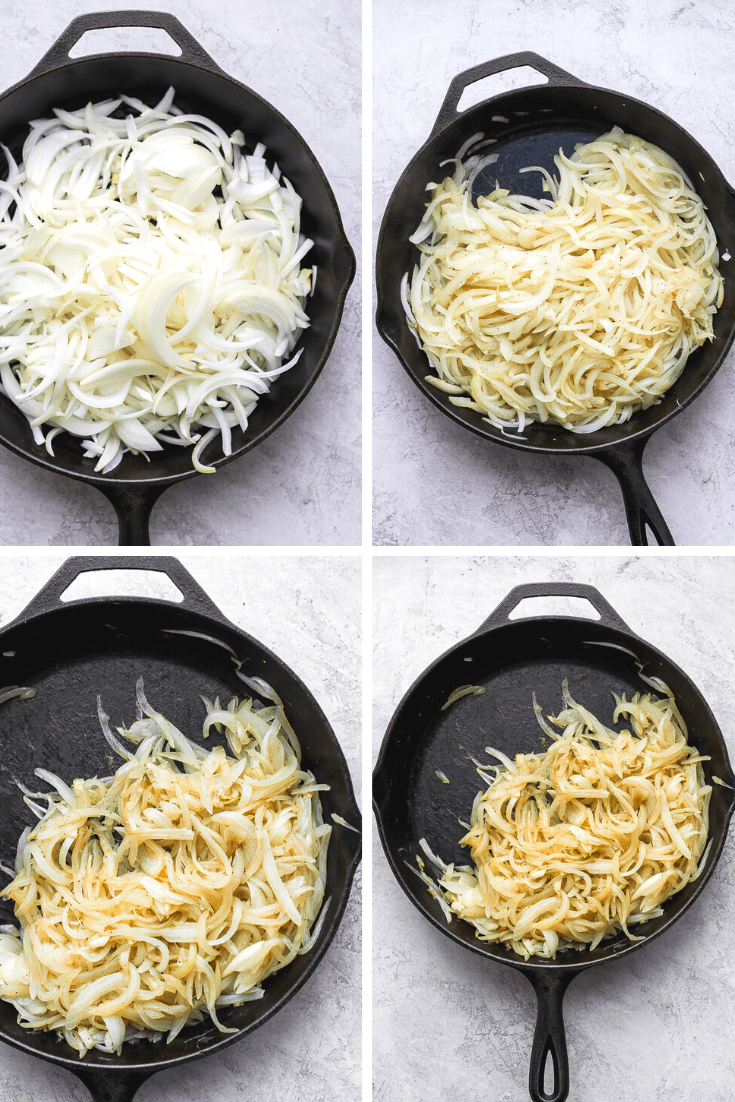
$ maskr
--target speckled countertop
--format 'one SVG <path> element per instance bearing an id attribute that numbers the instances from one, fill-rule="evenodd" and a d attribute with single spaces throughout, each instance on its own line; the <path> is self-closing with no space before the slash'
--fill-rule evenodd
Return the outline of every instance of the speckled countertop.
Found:
<path id="1" fill-rule="evenodd" d="M 167 490 L 152 512 L 151 542 L 158 545 L 351 545 L 361 542 L 360 297 L 358 281 L 351 288 L 333 351 L 312 391 L 284 425 L 250 453 L 209 476 L 190 479 Z M 174 13 L 226 72 L 251 87 L 289 119 L 311 147 L 335 193 L 348 237 L 357 252 L 360 243 L 361 73 L 361 24 L 359 0 L 325 4 L 318 0 L 275 0 L 259 5 L 240 0 L 155 0 L 149 7 Z M 0 545 L 116 545 L 117 527 L 111 505 L 93 488 L 43 470 L 4 449 L 0 450 Z M 76 14 L 104 9 L 140 9 L 146 5 L 138 0 L 71 0 L 38 0 L 31 5 L 11 0 L 3 5 L 3 89 L 25 77 Z M 165 51 L 171 42 L 163 31 L 100 31 L 85 52 L 128 49 Z"/>
<path id="2" fill-rule="evenodd" d="M 390 192 L 410 159 L 428 137 L 452 77 L 473 65 L 519 50 L 535 51 L 583 80 L 636 97 L 667 113 L 706 147 L 729 181 L 735 183 L 735 146 L 731 111 L 735 90 L 731 48 L 735 37 L 735 7 L 723 1 L 701 4 L 678 0 L 592 0 L 457 0 L 449 6 L 441 0 L 413 0 L 397 5 L 388 0 L 374 0 L 373 160 L 375 240 Z M 435 408 L 412 383 L 394 355 L 376 333 L 374 345 L 374 542 L 381 545 L 507 546 L 516 545 L 628 545 L 621 495 L 612 474 L 596 460 L 518 454 L 480 439 Z M 732 545 L 735 541 L 735 355 L 733 351 L 701 397 L 652 437 L 643 460 L 646 477 L 678 544 L 686 545 Z M 470 104 L 516 86 L 513 74 L 475 84 Z"/>
<path id="3" fill-rule="evenodd" d="M 409 556 L 374 560 L 374 647 L 373 686 L 376 754 L 388 721 L 406 689 L 434 658 L 475 630 L 515 584 L 533 581 L 575 581 L 595 585 L 631 629 L 679 665 L 699 687 L 721 726 L 732 760 L 735 750 L 732 698 L 735 575 L 731 558 L 650 557 L 566 558 L 430 558 Z M 600 965 L 574 980 L 564 1000 L 571 1078 L 570 1102 L 730 1102 L 735 1071 L 735 924 L 732 919 L 735 890 L 735 853 L 731 834 L 718 866 L 699 900 L 665 935 L 619 962 Z M 408 901 L 387 864 L 375 830 L 373 873 L 373 916 L 375 943 L 373 982 L 374 1102 L 443 1102 L 447 1097 L 498 1102 L 528 1102 L 527 1080 L 535 1016 L 535 998 L 525 978 L 511 969 L 483 960 L 443 936 Z M 590 606 L 560 598 L 521 606 L 524 615 L 590 614 Z"/>
<path id="4" fill-rule="evenodd" d="M 177 1102 L 195 1098 L 204 1102 L 263 1102 L 274 1097 L 290 1102 L 347 1102 L 359 1096 L 361 1077 L 361 933 L 360 870 L 338 933 L 310 980 L 279 1013 L 248 1037 L 217 1054 L 153 1076 L 135 1096 L 138 1102 Z M 360 758 L 360 616 L 361 568 L 358 558 L 272 556 L 248 561 L 223 554 L 213 562 L 210 555 L 182 555 L 179 559 L 228 618 L 270 648 L 303 679 L 326 713 L 343 748 L 359 798 Z M 0 1102 L 28 1102 L 51 1099 L 55 1102 L 88 1102 L 90 1096 L 71 1073 L 0 1043 Z M 14 619 L 63 561 L 63 556 L 40 551 L 32 555 L 0 555 L 0 625 Z M 67 596 L 80 597 L 126 594 L 176 600 L 176 592 L 162 573 L 82 574 Z"/>

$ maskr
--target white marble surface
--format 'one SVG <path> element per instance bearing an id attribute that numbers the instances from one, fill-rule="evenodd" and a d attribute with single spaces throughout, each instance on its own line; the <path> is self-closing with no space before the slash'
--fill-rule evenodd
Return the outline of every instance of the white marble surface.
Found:
<path id="1" fill-rule="evenodd" d="M 732 715 L 733 638 L 735 634 L 735 572 L 730 557 L 427 558 L 410 557 L 374 559 L 374 752 L 403 693 L 432 660 L 475 630 L 516 583 L 535 581 L 575 581 L 595 585 L 634 632 L 661 650 L 693 679 L 705 696 L 724 733 L 732 760 L 735 749 L 735 726 Z M 732 833 L 719 864 L 700 899 L 664 936 L 619 963 L 601 965 L 573 981 L 564 1001 L 571 1076 L 570 1102 L 730 1102 L 735 1068 L 735 925 L 731 919 L 735 886 L 735 854 Z M 536 1003 L 530 986 L 521 974 L 473 955 L 444 937 L 410 904 L 387 865 L 375 830 L 373 873 L 373 923 L 376 931 L 373 982 L 374 1102 L 444 1102 L 447 1096 L 501 1102 L 528 1102 L 527 1081 Z M 567 598 L 524 607 L 524 614 L 583 614 Z"/>
<path id="2" fill-rule="evenodd" d="M 342 322 L 332 353 L 310 394 L 280 429 L 250 453 L 212 475 L 189 480 L 167 490 L 153 512 L 150 535 L 153 545 L 352 545 L 361 542 L 360 296 L 358 279 L 349 293 Z M 239 0 L 158 0 L 149 7 L 174 13 L 227 73 L 254 89 L 289 119 L 309 144 L 333 188 L 351 246 L 359 253 L 361 215 L 360 170 L 361 21 L 360 0 L 323 3 L 319 0 L 273 0 L 261 5 Z M 45 471 L 3 449 L 0 455 L 0 544 L 13 546 L 116 545 L 117 527 L 112 507 L 95 489 Z M 76 14 L 103 9 L 141 9 L 140 0 L 73 0 L 37 0 L 31 5 L 12 0 L 3 4 L 3 89 L 25 77 Z M 151 47 L 146 46 L 145 32 L 96 32 L 104 38 L 86 52 L 119 48 L 159 50 L 163 32 L 151 32 Z"/>
<path id="3" fill-rule="evenodd" d="M 359 872 L 339 931 L 313 976 L 283 1010 L 248 1037 L 217 1054 L 153 1076 L 135 1096 L 138 1102 L 175 1102 L 195 1098 L 204 1102 L 248 1102 L 271 1098 L 309 1102 L 347 1102 L 359 1095 L 361 1079 L 361 877 Z M 185 566 L 226 616 L 277 654 L 302 678 L 326 713 L 343 748 L 359 798 L 360 760 L 361 565 L 355 557 L 271 557 L 254 560 L 225 554 L 216 557 L 192 554 L 179 556 Z M 25 1102 L 52 1099 L 56 1102 L 88 1102 L 88 1092 L 71 1073 L 0 1043 L 0 1102 Z M 14 619 L 65 558 L 55 553 L 37 552 L 21 555 L 6 552 L 0 556 L 0 625 Z M 164 575 L 127 573 L 120 589 L 105 573 L 82 575 L 68 596 L 81 597 L 118 593 L 176 599 Z"/>
<path id="4" fill-rule="evenodd" d="M 428 137 L 452 77 L 473 65 L 519 50 L 533 50 L 586 81 L 629 94 L 665 111 L 701 142 L 731 182 L 735 182 L 732 43 L 735 39 L 735 6 L 725 3 L 698 4 L 681 0 L 591 0 L 453 0 L 413 0 L 396 6 L 391 0 L 374 0 L 373 176 L 375 240 L 388 198 L 405 165 Z M 488 443 L 453 422 L 424 398 L 376 333 L 374 340 L 374 543 L 382 545 L 506 546 L 521 545 L 628 545 L 621 495 L 612 474 L 596 460 L 523 455 Z M 646 477 L 678 544 L 686 545 L 732 545 L 735 540 L 735 392 L 732 385 L 735 353 L 731 353 L 713 381 L 697 401 L 654 435 L 643 458 Z M 515 86 L 511 76 L 482 94 L 476 84 L 474 102 Z"/>

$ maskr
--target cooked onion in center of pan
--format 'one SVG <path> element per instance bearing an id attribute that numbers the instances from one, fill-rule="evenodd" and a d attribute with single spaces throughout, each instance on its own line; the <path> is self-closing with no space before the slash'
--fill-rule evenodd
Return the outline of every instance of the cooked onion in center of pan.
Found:
<path id="1" fill-rule="evenodd" d="M 269 168 L 262 143 L 246 149 L 246 138 L 239 130 L 228 136 L 214 121 L 182 112 L 171 89 L 154 108 L 126 95 L 32 122 L 20 165 L 4 147 L 9 177 L 0 183 L 0 389 L 27 415 L 36 441 L 53 454 L 53 440 L 62 430 L 82 438 L 85 456 L 96 458 L 95 471 L 111 472 L 126 451 L 149 455 L 167 443 L 192 447 L 192 465 L 204 474 L 215 470 L 201 461 L 202 450 L 218 435 L 225 455 L 232 454 L 231 429 L 246 429 L 250 415 L 275 378 L 298 362 L 292 348 L 309 322 L 303 306 L 317 273 L 299 265 L 313 243 L 300 234 L 301 199 L 276 166 Z"/>
<path id="2" fill-rule="evenodd" d="M 472 204 L 471 191 L 476 174 L 499 158 L 478 151 L 492 143 L 476 133 L 453 159 L 454 175 L 428 187 L 433 194 L 419 228 L 411 238 L 423 254 L 410 279 L 406 274 L 401 291 L 408 321 L 436 373 L 426 380 L 449 394 L 451 403 L 477 410 L 492 426 L 522 430 L 528 421 L 554 422 L 573 432 L 586 433 L 627 420 L 634 412 L 654 405 L 678 378 L 692 350 L 713 338 L 712 316 L 724 300 L 716 238 L 702 201 L 681 169 L 662 149 L 616 128 L 594 141 L 577 145 L 572 156 L 556 155 L 557 179 L 538 166 L 521 170 L 541 172 L 551 199 L 536 200 L 498 187 Z"/>
<path id="3" fill-rule="evenodd" d="M 57 1031 L 82 1056 L 93 1047 L 118 1054 L 124 1041 L 140 1037 L 173 1039 L 183 1027 L 209 1015 L 222 1032 L 237 1032 L 218 1021 L 218 1009 L 263 997 L 262 980 L 313 947 L 319 932 L 330 827 L 323 823 L 319 791 L 327 788 L 301 767 L 300 746 L 277 697 L 262 681 L 252 685 L 274 705 L 234 699 L 225 707 L 205 699 L 204 738 L 212 726 L 225 732 L 231 753 L 220 747 L 208 751 L 189 740 L 149 704 L 138 681 L 138 720 L 119 733 L 137 748 L 132 753 L 112 733 L 100 704 L 100 723 L 111 748 L 126 760 L 111 778 L 75 779 L 70 786 L 44 769 L 35 772 L 54 787 L 53 793 L 27 793 L 26 800 L 42 819 L 23 833 L 18 846 L 15 877 L 2 894 L 13 901 L 21 932 L 6 926 L 0 932 L 0 997 L 14 1004 L 23 1027 Z"/>
<path id="4" fill-rule="evenodd" d="M 487 753 L 500 760 L 501 765 L 477 769 L 489 787 L 474 800 L 470 828 L 460 842 L 470 850 L 474 866 L 445 865 L 422 840 L 424 851 L 441 870 L 437 886 L 423 871 L 419 873 L 441 903 L 448 921 L 456 914 L 473 925 L 480 941 L 506 944 L 522 957 L 555 958 L 558 949 L 592 949 L 620 930 L 631 940 L 639 940 L 628 927 L 661 915 L 664 902 L 700 876 L 707 854 L 709 788 L 702 770 L 703 757 L 687 741 L 687 728 L 670 691 L 659 679 L 643 678 L 665 695 L 615 695 L 614 721 L 629 720 L 630 730 L 612 731 L 571 697 L 566 680 L 563 685 L 565 708 L 550 720 L 562 733 L 549 726 L 534 699 L 537 717 L 551 744 L 543 754 L 518 754 L 514 761 L 488 746 Z"/>

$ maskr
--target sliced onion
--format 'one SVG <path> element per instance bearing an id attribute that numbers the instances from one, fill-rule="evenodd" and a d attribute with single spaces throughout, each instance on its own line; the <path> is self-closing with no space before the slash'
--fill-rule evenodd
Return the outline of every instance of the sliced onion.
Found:
<path id="1" fill-rule="evenodd" d="M 80 436 L 98 471 L 111 472 L 127 450 L 146 455 L 173 441 L 192 447 L 192 463 L 202 474 L 215 471 L 199 460 L 206 443 L 221 435 L 224 454 L 231 454 L 231 427 L 247 428 L 247 415 L 276 373 L 292 368 L 297 358 L 286 361 L 300 333 L 310 323 L 302 305 L 313 288 L 310 269 L 299 267 L 313 243 L 300 234 L 300 198 L 275 165 L 269 169 L 262 144 L 246 155 L 240 131 L 228 137 L 216 123 L 198 115 L 184 115 L 174 104 L 171 88 L 154 109 L 126 95 L 33 123 L 20 165 L 5 151 L 9 178 L 0 184 L 0 341 L 1 389 L 28 417 L 36 443 L 48 449 L 60 430 Z M 122 120 L 110 116 L 123 102 L 135 112 Z M 201 441 L 198 426 L 209 430 Z"/>
<path id="2" fill-rule="evenodd" d="M 521 171 L 540 171 L 551 200 L 511 194 L 499 186 L 473 203 L 470 196 L 477 174 L 498 156 L 481 153 L 482 135 L 472 135 L 457 153 L 454 174 L 435 186 L 422 221 L 409 240 L 417 245 L 422 258 L 401 286 L 401 298 L 407 321 L 435 372 L 426 380 L 451 396 L 452 403 L 473 409 L 499 430 L 512 426 L 522 432 L 527 421 L 554 422 L 575 433 L 593 433 L 659 401 L 681 373 L 692 350 L 713 338 L 712 316 L 723 302 L 723 281 L 719 271 L 717 243 L 703 203 L 682 170 L 664 151 L 615 127 L 611 132 L 576 148 L 572 156 L 556 155 L 557 179 L 537 165 Z"/>

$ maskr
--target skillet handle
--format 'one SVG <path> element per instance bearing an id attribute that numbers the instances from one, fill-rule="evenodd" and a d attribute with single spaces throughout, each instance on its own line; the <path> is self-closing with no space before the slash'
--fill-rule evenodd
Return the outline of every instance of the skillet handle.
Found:
<path id="1" fill-rule="evenodd" d="M 563 998 L 574 975 L 564 972 L 558 973 L 545 969 L 537 973 L 525 973 L 535 990 L 537 999 L 537 1017 L 529 1073 L 529 1093 L 534 1102 L 565 1102 L 569 1092 L 569 1069 L 563 1015 Z M 553 1089 L 549 1094 L 544 1087 L 546 1063 L 550 1057 L 553 1064 Z"/>
<path id="2" fill-rule="evenodd" d="M 465 89 L 472 84 L 491 75 L 525 66 L 531 67 L 548 79 L 548 83 L 553 86 L 575 86 L 588 87 L 587 83 L 577 78 L 534 52 L 525 51 L 506 55 L 470 68 L 455 76 L 450 85 L 431 133 L 430 139 L 459 116 L 457 107 Z"/>
<path id="3" fill-rule="evenodd" d="M 151 27 L 165 30 L 182 51 L 180 60 L 220 73 L 221 69 L 214 60 L 176 17 L 167 12 L 133 11 L 88 12 L 75 18 L 62 33 L 26 78 L 36 77 L 60 67 L 70 62 L 69 52 L 87 31 L 109 28 L 134 27 Z"/>
<path id="4" fill-rule="evenodd" d="M 510 614 L 523 599 L 536 597 L 563 596 L 584 598 L 591 603 L 600 616 L 599 622 L 602 626 L 618 629 L 632 635 L 631 629 L 595 587 L 580 582 L 545 582 L 521 584 L 513 588 L 477 630 L 477 635 L 490 628 L 498 627 L 510 621 Z"/>
<path id="5" fill-rule="evenodd" d="M 79 575 L 88 572 L 108 570 L 133 570 L 158 571 L 166 574 L 182 594 L 183 600 L 179 605 L 184 609 L 211 617 L 228 626 L 230 622 L 226 619 L 211 599 L 179 561 L 172 556 L 81 556 L 67 559 L 51 578 L 32 599 L 17 619 L 24 620 L 33 615 L 43 614 L 65 605 L 61 598 L 72 583 Z"/>
<path id="6" fill-rule="evenodd" d="M 646 526 L 650 529 L 659 545 L 674 546 L 674 539 L 644 477 L 642 465 L 643 453 L 648 437 L 600 452 L 595 457 L 611 470 L 618 480 L 623 496 L 632 546 L 648 546 Z"/>
<path id="7" fill-rule="evenodd" d="M 131 1102 L 139 1089 L 147 1079 L 151 1077 L 152 1072 L 140 1073 L 117 1067 L 111 1067 L 103 1069 L 90 1067 L 81 1069 L 74 1068 L 73 1072 L 83 1083 L 91 1095 L 93 1102 Z"/>
<path id="8" fill-rule="evenodd" d="M 151 546 L 149 527 L 152 509 L 167 486 L 147 485 L 138 483 L 124 484 L 106 484 L 96 483 L 97 487 L 112 504 L 116 514 L 119 532 L 118 545 L 128 547 Z"/>

